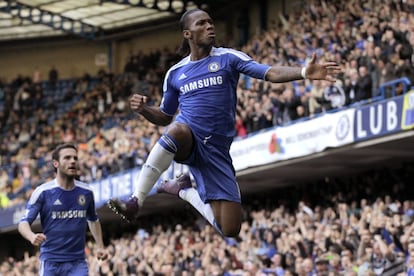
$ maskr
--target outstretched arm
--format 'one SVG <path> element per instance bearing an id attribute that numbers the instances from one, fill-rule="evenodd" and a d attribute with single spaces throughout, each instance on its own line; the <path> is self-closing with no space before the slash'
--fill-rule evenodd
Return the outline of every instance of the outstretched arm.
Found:
<path id="1" fill-rule="evenodd" d="M 173 117 L 163 113 L 159 107 L 151 106 L 149 106 L 145 103 L 147 103 L 147 98 L 148 97 L 137 94 L 135 94 L 131 96 L 129 100 L 131 109 L 136 113 L 143 115 L 147 120 L 154 124 L 158 125 L 165 126 L 171 123 Z"/>
<path id="2" fill-rule="evenodd" d="M 299 67 L 279 66 L 274 66 L 269 69 L 265 77 L 267 81 L 280 83 L 281 82 L 286 82 L 303 79 L 304 77 L 308 79 L 315 80 L 325 80 L 331 82 L 336 82 L 335 75 L 341 71 L 340 67 L 338 66 L 336 62 L 327 62 L 320 64 L 316 64 L 316 54 L 314 53 L 311 60 L 308 65 L 304 69 Z"/>

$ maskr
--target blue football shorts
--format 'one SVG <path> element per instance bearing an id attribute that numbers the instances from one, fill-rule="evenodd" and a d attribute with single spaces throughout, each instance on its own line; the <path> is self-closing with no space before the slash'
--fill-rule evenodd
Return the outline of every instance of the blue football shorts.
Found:
<path id="1" fill-rule="evenodd" d="M 88 266 L 86 260 L 81 260 L 62 262 L 58 262 L 46 260 L 40 262 L 40 266 L 39 273 L 40 276 L 63 276 L 61 275 L 70 276 L 88 276 L 89 274 Z"/>
<path id="2" fill-rule="evenodd" d="M 201 199 L 205 202 L 208 202 L 214 200 L 224 200 L 234 202 L 241 203 L 241 199 L 240 190 L 235 176 L 235 172 L 229 150 L 233 139 L 231 138 L 213 134 L 213 135 L 192 130 L 194 141 L 194 148 L 189 158 L 181 163 L 188 165 L 189 169 L 195 180 L 197 189 Z"/>

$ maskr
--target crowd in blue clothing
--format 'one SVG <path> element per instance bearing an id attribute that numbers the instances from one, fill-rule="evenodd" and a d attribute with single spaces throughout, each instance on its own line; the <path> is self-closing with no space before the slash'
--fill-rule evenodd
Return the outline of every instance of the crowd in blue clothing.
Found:
<path id="1" fill-rule="evenodd" d="M 190 209 L 161 214 L 154 214 L 142 217 L 138 225 L 128 227 L 129 231 L 121 228 L 120 224 L 102 225 L 108 240 L 107 247 L 111 257 L 106 262 L 99 262 L 94 254 L 96 245 L 88 241 L 86 251 L 90 268 L 90 275 L 153 275 L 178 276 L 182 275 L 271 276 L 302 275 L 307 276 L 412 275 L 414 268 L 414 202 L 410 196 L 413 192 L 413 188 L 410 184 L 414 163 L 410 162 L 391 167 L 386 164 L 358 175 L 338 178 L 329 178 L 266 192 L 266 195 L 245 196 L 242 228 L 238 238 L 230 242 L 225 240 L 201 217 Z M 27 254 L 24 259 L 9 258 L 0 264 L 0 275 L 37 275 L 38 255 Z"/>
<path id="2" fill-rule="evenodd" d="M 116 75 L 100 70 L 94 78 L 87 74 L 77 79 L 59 81 L 57 68 L 50 70 L 48 80 L 19 76 L 9 84 L 1 84 L 0 103 L 0 129 L 3 138 L 0 145 L 0 206 L 4 207 L 24 202 L 33 187 L 53 176 L 50 160 L 50 149 L 62 142 L 74 142 L 80 145 L 81 168 L 79 173 L 82 180 L 87 182 L 104 178 L 116 172 L 139 166 L 163 129 L 136 118 L 129 111 L 126 100 L 133 92 L 148 95 L 154 105 L 160 104 L 163 73 L 179 58 L 172 49 L 164 48 L 148 54 L 138 53 L 132 54 L 123 74 Z M 266 31 L 253 36 L 241 49 L 260 62 L 272 64 L 300 66 L 306 63 L 312 52 L 316 52 L 320 61 L 333 59 L 343 66 L 343 71 L 335 85 L 309 80 L 283 84 L 274 84 L 241 76 L 237 92 L 238 96 L 236 128 L 238 137 L 244 137 L 261 129 L 291 123 L 299 120 L 312 118 L 320 113 L 352 104 L 360 104 L 374 100 L 379 96 L 385 97 L 400 95 L 408 89 L 399 83 L 393 90 L 379 91 L 379 86 L 395 79 L 405 78 L 409 82 L 414 83 L 413 51 L 414 39 L 412 34 L 414 23 L 413 4 L 397 1 L 351 1 L 328 3 L 315 1 L 285 17 L 281 24 L 272 26 Z"/>

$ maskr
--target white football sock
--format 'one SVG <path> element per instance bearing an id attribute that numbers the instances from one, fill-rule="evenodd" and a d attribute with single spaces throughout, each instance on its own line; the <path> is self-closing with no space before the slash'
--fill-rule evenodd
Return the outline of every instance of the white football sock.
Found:
<path id="1" fill-rule="evenodd" d="M 184 189 L 180 190 L 179 195 L 182 199 L 190 203 L 208 222 L 218 231 L 220 235 L 224 236 L 220 228 L 217 224 L 215 218 L 211 205 L 208 203 L 204 203 L 201 199 L 199 195 L 197 190 L 194 188 L 187 188 L 189 189 Z"/>
<path id="2" fill-rule="evenodd" d="M 152 149 L 145 163 L 142 168 L 138 178 L 137 185 L 134 191 L 133 195 L 137 197 L 139 206 L 141 207 L 149 192 L 165 170 L 167 170 L 174 158 L 175 154 L 165 149 L 157 142 Z"/>

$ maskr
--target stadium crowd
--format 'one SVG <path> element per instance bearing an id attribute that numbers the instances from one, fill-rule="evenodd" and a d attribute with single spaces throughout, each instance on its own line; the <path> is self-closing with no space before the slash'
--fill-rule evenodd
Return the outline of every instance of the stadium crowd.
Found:
<path id="1" fill-rule="evenodd" d="M 59 81 L 56 68 L 50 69 L 48 81 L 40 82 L 37 71 L 32 78 L 19 76 L 8 85 L 2 85 L 0 96 L 2 107 L 0 114 L 2 135 L 0 169 L 0 208 L 24 202 L 35 186 L 53 176 L 52 167 L 46 165 L 50 160 L 50 149 L 60 142 L 74 142 L 80 145 L 81 180 L 88 182 L 104 178 L 111 174 L 140 165 L 162 130 L 142 120 L 136 120 L 128 111 L 126 100 L 132 93 L 141 93 L 149 96 L 153 104 L 160 104 L 163 73 L 179 59 L 172 50 L 166 48 L 147 54 L 139 53 L 133 54 L 125 66 L 125 73 L 121 75 L 108 74 L 104 70 L 99 71 L 96 78 L 86 75 L 76 80 Z M 282 125 L 305 118 L 311 118 L 321 112 L 369 100 L 378 96 L 380 84 L 406 76 L 414 84 L 413 50 L 414 38 L 411 34 L 414 27 L 413 5 L 407 2 L 387 1 L 353 1 L 318 4 L 312 1 L 307 7 L 289 15 L 280 26 L 275 26 L 251 38 L 241 49 L 257 60 L 269 64 L 304 66 L 312 52 L 316 52 L 320 60 L 335 60 L 343 66 L 343 72 L 336 85 L 329 86 L 321 81 L 300 81 L 283 84 L 273 84 L 242 76 L 239 85 L 236 125 L 238 136 L 244 137 L 259 130 L 277 125 Z M 395 94 L 402 93 L 402 87 L 397 87 Z"/>
<path id="2" fill-rule="evenodd" d="M 171 49 L 165 48 L 148 54 L 134 52 L 125 66 L 124 74 L 116 75 L 100 70 L 94 78 L 87 74 L 81 78 L 73 80 L 58 80 L 58 70 L 53 67 L 49 73 L 49 79 L 41 82 L 37 70 L 32 78 L 19 76 L 8 85 L 0 84 L 0 128 L 3 138 L 0 147 L 0 208 L 14 205 L 25 201 L 34 187 L 53 176 L 52 166 L 46 166 L 50 161 L 50 150 L 60 142 L 74 142 L 80 146 L 81 180 L 88 182 L 104 178 L 111 174 L 138 166 L 143 163 L 149 150 L 163 130 L 133 116 L 129 111 L 126 100 L 133 92 L 148 95 L 152 103 L 158 105 L 160 101 L 163 73 L 180 58 Z M 319 60 L 336 60 L 344 69 L 336 84 L 328 87 L 324 82 L 307 80 L 281 84 L 273 84 L 242 76 L 239 83 L 236 127 L 238 136 L 243 137 L 269 127 L 288 124 L 300 120 L 312 118 L 320 113 L 354 104 L 362 104 L 373 100 L 378 96 L 392 96 L 403 93 L 403 85 L 398 85 L 394 91 L 385 91 L 385 95 L 378 88 L 384 83 L 404 77 L 414 83 L 413 50 L 414 6 L 411 2 L 391 1 L 352 1 L 323 2 L 311 1 L 305 8 L 297 10 L 284 19 L 280 25 L 275 25 L 251 38 L 241 49 L 260 62 L 272 64 L 304 66 L 313 52 L 317 52 Z"/>
<path id="3" fill-rule="evenodd" d="M 345 275 L 349 276 L 366 275 L 411 275 L 414 271 L 414 202 L 410 196 L 413 192 L 413 187 L 409 185 L 412 175 L 414 163 L 408 163 L 394 167 L 377 168 L 363 174 L 339 178 L 332 178 L 278 189 L 268 193 L 244 198 L 244 219 L 239 238 L 230 242 L 225 241 L 200 217 L 189 210 L 172 215 L 158 214 L 142 218 L 134 232 L 128 231 L 118 237 L 112 236 L 108 244 L 110 258 L 104 262 L 99 262 L 94 255 L 94 244 L 90 241 L 86 249 L 91 275 L 225 275 L 229 276 L 268 275 Z M 0 276 L 11 272 L 15 275 L 36 275 L 38 264 L 38 255 L 31 256 L 27 254 L 23 260 L 8 259 L 0 265 Z M 114 232 L 113 226 L 106 225 L 107 233 Z"/>
<path id="4" fill-rule="evenodd" d="M 102 179 L 114 173 L 142 165 L 150 149 L 163 130 L 132 115 L 128 110 L 127 99 L 133 92 L 148 95 L 154 105 L 158 105 L 161 98 L 161 86 L 164 72 L 179 59 L 172 49 L 165 48 L 148 54 L 132 53 L 123 74 L 116 75 L 100 70 L 95 78 L 88 75 L 72 80 L 59 80 L 57 68 L 51 69 L 48 80 L 39 80 L 38 72 L 32 77 L 19 76 L 10 83 L 0 83 L 0 129 L 2 136 L 0 147 L 0 209 L 25 202 L 35 186 L 54 177 L 50 153 L 53 147 L 62 142 L 74 142 L 79 145 L 80 179 L 86 182 Z M 322 82 L 306 80 L 283 84 L 272 84 L 242 76 L 239 83 L 236 127 L 240 139 L 265 128 L 293 123 L 298 120 L 311 119 L 320 113 L 350 105 L 373 101 L 377 96 L 394 96 L 403 92 L 402 85 L 384 95 L 377 89 L 386 82 L 405 77 L 414 83 L 413 51 L 414 45 L 414 1 L 351 1 L 311 1 L 305 6 L 284 17 L 281 24 L 275 25 L 251 38 L 240 49 L 262 63 L 304 66 L 313 52 L 317 53 L 319 60 L 335 60 L 344 67 L 337 84 L 328 87 Z M 270 258 L 259 258 L 275 266 L 279 259 L 283 259 L 285 275 L 289 275 L 286 268 L 299 266 L 293 270 L 300 275 L 300 266 L 309 262 L 310 255 L 303 254 L 312 243 L 319 244 L 324 239 L 316 234 L 324 233 L 336 240 L 345 237 L 351 241 L 351 231 L 333 231 L 335 219 L 324 218 L 324 223 L 306 214 L 303 220 L 289 214 L 280 204 L 273 209 L 264 208 L 247 214 L 244 229 L 248 233 L 237 246 L 225 246 L 208 226 L 194 233 L 184 226 L 180 233 L 170 228 L 170 235 L 179 241 L 182 248 L 182 256 L 168 256 L 176 263 L 181 259 L 182 267 L 189 271 L 191 265 L 204 264 L 204 269 L 225 269 L 219 261 L 228 260 L 233 272 L 238 269 L 247 271 L 251 248 L 264 251 L 263 246 L 273 244 L 275 254 Z M 141 240 L 140 236 L 126 237 L 113 241 L 114 260 L 125 259 L 118 247 L 127 243 L 136 256 L 127 262 L 104 263 L 102 269 L 115 270 L 125 269 L 126 264 L 148 270 L 149 259 L 159 259 L 163 246 L 171 248 L 173 239 L 169 241 L 166 233 L 155 226 L 148 238 Z M 391 199 L 383 197 L 382 202 L 356 202 L 360 209 L 371 208 L 363 217 L 352 216 L 350 203 L 339 208 L 349 210 L 341 213 L 338 206 L 311 209 L 312 216 L 340 213 L 356 225 L 379 215 Z M 280 215 L 289 225 L 271 226 L 269 231 L 258 231 L 260 223 L 266 225 Z M 331 253 L 328 246 L 319 251 L 329 255 L 329 263 L 337 261 L 342 252 Z M 17 270 L 35 258 L 27 256 L 27 261 L 3 263 L 2 270 L 9 263 Z M 152 263 L 152 270 L 157 272 L 178 267 Z M 308 243 L 298 246 L 280 243 L 286 241 L 292 242 L 307 236 Z M 307 234 L 293 235 L 291 229 L 299 228 Z M 353 266 L 364 257 L 360 256 L 352 256 Z M 354 243 L 361 244 L 362 233 L 353 236 L 358 238 Z M 280 232 L 279 245 L 271 239 L 277 240 L 274 231 Z M 210 250 L 208 254 L 198 253 L 200 248 Z M 186 263 L 185 258 L 200 260 Z M 244 251 L 248 256 L 234 256 Z M 207 275 L 214 275 L 213 271 L 203 271 Z M 286 254 L 295 247 L 298 252 Z M 250 261 L 252 269 L 259 264 Z M 269 240 L 260 241 L 267 233 Z M 400 213 L 407 206 L 399 206 Z M 186 239 L 190 246 L 182 246 Z M 320 256 L 310 261 L 321 260 Z"/>

